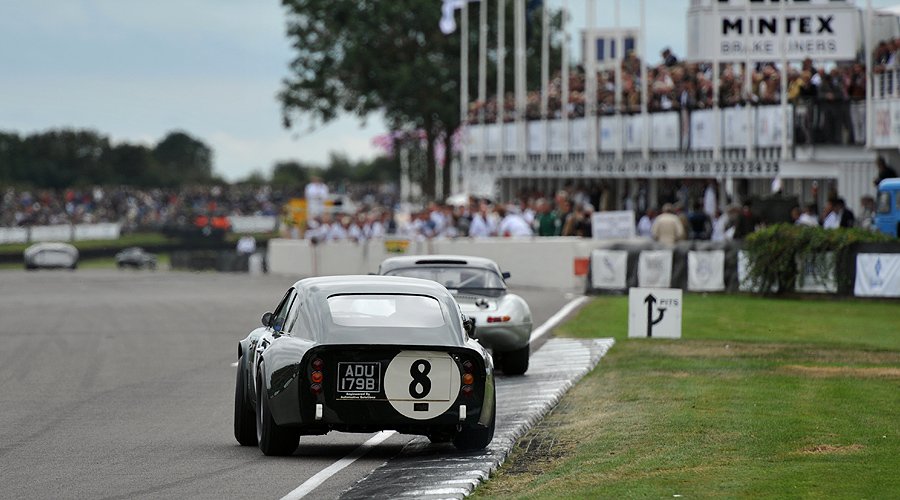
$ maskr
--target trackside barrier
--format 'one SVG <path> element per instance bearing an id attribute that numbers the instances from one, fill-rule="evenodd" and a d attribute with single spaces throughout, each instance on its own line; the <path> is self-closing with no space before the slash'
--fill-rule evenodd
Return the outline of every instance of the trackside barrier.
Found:
<path id="1" fill-rule="evenodd" d="M 454 240 L 412 241 L 399 245 L 377 240 L 359 244 L 348 242 L 314 245 L 304 240 L 272 239 L 268 247 L 269 272 L 302 277 L 326 275 L 375 273 L 382 260 L 393 255 L 461 254 L 491 258 L 512 274 L 511 283 L 516 285 L 568 289 L 581 289 L 593 293 L 622 293 L 632 286 L 668 286 L 696 292 L 758 292 L 746 280 L 746 265 L 741 265 L 740 243 L 683 242 L 673 247 L 661 245 L 647 239 L 609 240 L 600 241 L 577 238 L 499 238 L 471 239 L 462 238 Z M 798 291 L 871 297 L 900 297 L 900 241 L 892 243 L 856 245 L 844 258 L 832 259 L 833 266 L 848 268 L 849 282 L 815 288 L 806 280 L 798 284 Z M 587 278 L 576 274 L 576 261 L 589 257 Z M 798 262 L 798 271 L 804 271 L 805 264 Z"/>
<path id="2" fill-rule="evenodd" d="M 73 225 L 67 224 L 20 227 L 0 227 L 0 244 L 7 243 L 22 243 L 56 241 L 112 240 L 118 239 L 121 234 L 121 223 L 99 223 L 95 224 L 77 224 Z"/>

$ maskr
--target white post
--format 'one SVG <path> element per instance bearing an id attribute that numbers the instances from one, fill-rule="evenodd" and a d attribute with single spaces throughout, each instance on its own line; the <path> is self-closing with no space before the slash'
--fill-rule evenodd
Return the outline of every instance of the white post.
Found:
<path id="1" fill-rule="evenodd" d="M 643 127 L 642 144 L 642 156 L 644 160 L 649 160 L 650 156 L 650 128 L 648 108 L 649 97 L 648 93 L 649 89 L 647 69 L 646 20 L 646 0 L 640 0 L 640 52 L 641 106 L 641 111 Z"/>
<path id="2" fill-rule="evenodd" d="M 586 52 L 585 77 L 585 117 L 588 136 L 587 146 L 588 150 L 586 157 L 589 161 L 596 161 L 598 152 L 598 141 L 596 114 L 597 86 L 596 75 L 596 52 L 595 27 L 596 17 L 595 0 L 586 0 L 587 19 L 586 24 L 585 48 Z"/>

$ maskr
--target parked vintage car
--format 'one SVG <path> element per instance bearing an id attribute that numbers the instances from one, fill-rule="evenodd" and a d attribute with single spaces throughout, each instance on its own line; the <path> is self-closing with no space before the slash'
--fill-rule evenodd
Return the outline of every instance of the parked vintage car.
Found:
<path id="1" fill-rule="evenodd" d="M 37 243 L 28 247 L 23 254 L 25 269 L 30 270 L 41 268 L 64 268 L 73 270 L 77 268 L 79 257 L 79 251 L 72 245 L 67 243 L 57 242 L 44 242 L 42 243 Z"/>
<path id="2" fill-rule="evenodd" d="M 522 374 L 527 371 L 530 353 L 530 337 L 533 325 L 531 311 L 526 301 L 519 296 L 508 292 L 505 280 L 510 278 L 510 274 L 502 272 L 495 262 L 486 258 L 452 255 L 432 255 L 428 256 L 402 256 L 389 258 L 381 263 L 378 274 L 429 279 L 442 284 L 453 293 L 464 314 L 475 320 L 477 337 L 482 344 L 491 349 L 498 368 L 508 375 Z"/>
<path id="3" fill-rule="evenodd" d="M 139 247 L 130 247 L 118 252 L 115 256 L 116 264 L 119 269 L 129 267 L 137 269 L 141 269 L 145 268 L 155 270 L 157 266 L 157 259 L 155 255 L 150 253 Z"/>
<path id="4" fill-rule="evenodd" d="M 482 449 L 493 439 L 495 420 L 495 392 L 492 357 L 479 343 L 469 337 L 473 323 L 463 315 L 450 292 L 439 284 L 426 280 L 378 276 L 347 276 L 303 279 L 291 286 L 272 313 L 263 314 L 262 325 L 238 343 L 238 362 L 234 411 L 234 434 L 240 445 L 258 445 L 265 455 L 289 455 L 296 449 L 301 435 L 321 435 L 330 431 L 363 432 L 390 430 L 427 436 L 434 442 L 451 442 L 463 450 Z"/>

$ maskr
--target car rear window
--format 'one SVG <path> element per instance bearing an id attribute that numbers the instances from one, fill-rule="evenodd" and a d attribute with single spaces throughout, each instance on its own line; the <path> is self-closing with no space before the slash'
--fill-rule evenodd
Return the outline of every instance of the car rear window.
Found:
<path id="1" fill-rule="evenodd" d="M 433 297 L 410 295 L 387 295 L 362 294 L 358 295 L 343 295 L 331 296 L 327 300 L 332 319 L 336 325 L 351 327 L 362 327 L 433 328 L 445 325 L 440 303 Z"/>

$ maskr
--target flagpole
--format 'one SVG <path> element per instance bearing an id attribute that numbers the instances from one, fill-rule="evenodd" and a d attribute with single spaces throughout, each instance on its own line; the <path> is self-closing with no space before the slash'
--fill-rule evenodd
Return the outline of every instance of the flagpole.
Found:
<path id="1" fill-rule="evenodd" d="M 872 130 L 874 106 L 873 105 L 874 90 L 873 71 L 873 46 L 872 33 L 873 19 L 872 0 L 867 0 L 866 10 L 865 37 L 865 46 L 864 44 L 865 56 L 866 90 L 866 102 L 865 107 L 866 115 L 865 126 L 866 148 L 871 150 L 873 143 L 872 138 L 873 128 Z"/>
<path id="2" fill-rule="evenodd" d="M 562 25 L 561 30 L 563 34 L 563 38 L 561 50 L 561 77 L 562 81 L 561 102 L 562 136 L 563 143 L 562 148 L 564 161 L 568 162 L 569 158 L 569 76 L 569 49 L 570 39 L 568 31 L 569 9 L 569 4 L 568 0 L 564 0 L 562 16 Z"/>
<path id="3" fill-rule="evenodd" d="M 718 4 L 718 0 L 713 0 L 713 13 L 714 25 L 716 26 L 715 37 L 716 44 L 714 48 L 712 62 L 713 66 L 712 70 L 713 100 L 712 106 L 713 114 L 713 131 L 714 135 L 713 154 L 713 158 L 716 162 L 721 159 L 721 134 L 722 122 L 721 111 L 719 105 L 720 91 L 719 93 L 720 79 L 719 54 L 721 43 L 721 35 L 719 27 L 721 23 L 719 16 Z"/>
<path id="4" fill-rule="evenodd" d="M 468 11 L 468 0 L 462 3 L 461 12 L 461 44 L 460 52 L 461 65 L 460 72 L 461 76 L 460 91 L 460 95 L 461 129 L 464 130 L 468 122 L 468 100 L 469 96 L 468 79 L 468 46 L 469 42 Z M 460 162 L 463 172 L 467 172 L 469 163 L 468 159 L 467 140 L 462 140 L 462 158 Z M 442 181 L 443 176 L 438 176 L 435 171 L 435 186 L 436 188 L 439 177 Z M 435 197 L 438 192 L 435 188 Z"/>
<path id="5" fill-rule="evenodd" d="M 542 33 L 541 56 L 541 107 L 540 111 L 541 117 L 541 129 L 545 138 L 544 145 L 541 152 L 542 161 L 547 162 L 548 145 L 547 134 L 548 107 L 549 69 L 549 9 L 547 8 L 546 1 L 541 4 L 542 16 Z"/>
<path id="6" fill-rule="evenodd" d="M 622 110 L 623 105 L 622 98 L 622 68 L 621 68 L 624 52 L 624 40 L 622 33 L 620 18 L 620 13 L 621 7 L 620 0 L 614 0 L 614 19 L 616 48 L 615 52 L 614 87 L 615 121 L 619 130 L 615 153 L 616 160 L 620 160 L 623 158 L 624 140 L 624 120 Z"/>
<path id="7" fill-rule="evenodd" d="M 596 49 L 595 26 L 596 19 L 595 0 L 586 0 L 587 5 L 585 42 L 583 47 L 585 52 L 584 56 L 586 60 L 585 69 L 585 116 L 588 136 L 587 147 L 587 159 L 592 162 L 597 159 L 598 149 L 598 140 L 596 114 L 597 86 L 596 75 Z"/>
<path id="8" fill-rule="evenodd" d="M 647 55 L 646 34 L 646 0 L 640 0 L 640 55 L 639 59 L 640 64 L 641 94 L 641 112 L 643 125 L 642 144 L 642 156 L 644 160 L 649 160 L 650 156 L 650 128 L 648 108 L 648 93 L 649 87 L 647 79 L 648 78 L 646 60 Z"/>
<path id="9" fill-rule="evenodd" d="M 479 157 L 481 162 L 484 162 L 487 139 L 486 116 L 486 102 L 487 98 L 486 94 L 487 78 L 487 40 L 488 36 L 487 13 L 487 4 L 488 0 L 480 0 L 479 25 L 479 48 L 478 71 L 478 99 L 480 104 L 479 113 L 479 122 L 482 138 L 481 142 L 482 146 Z"/>
<path id="10" fill-rule="evenodd" d="M 519 161 L 523 163 L 526 159 L 526 83 L 525 78 L 526 74 L 525 63 L 525 0 L 514 0 L 515 10 L 515 82 L 516 114 L 517 143 L 516 148 Z"/>
<path id="11" fill-rule="evenodd" d="M 781 95 L 781 120 L 782 124 L 781 137 L 781 161 L 786 160 L 788 155 L 787 126 L 787 116 L 788 111 L 787 106 L 788 64 L 787 60 L 786 15 L 785 7 L 788 0 L 783 0 L 779 6 L 780 13 L 779 26 L 779 37 L 781 53 L 781 85 L 780 89 Z"/>
<path id="12" fill-rule="evenodd" d="M 503 160 L 505 149 L 505 134 L 503 129 L 505 118 L 505 59 L 506 55 L 505 40 L 505 26 L 506 0 L 497 0 L 498 10 L 497 47 L 497 87 L 496 98 L 497 106 L 496 122 L 498 130 L 499 139 L 498 150 L 498 162 Z"/>
<path id="13" fill-rule="evenodd" d="M 753 129 L 752 100 L 753 95 L 751 58 L 750 49 L 751 45 L 749 24 L 750 14 L 750 3 L 746 2 L 744 8 L 744 23 L 748 24 L 745 26 L 743 39 L 745 60 L 745 73 L 744 77 L 745 93 L 746 100 L 745 105 L 746 141 L 745 157 L 748 159 L 755 158 L 753 139 Z"/>

